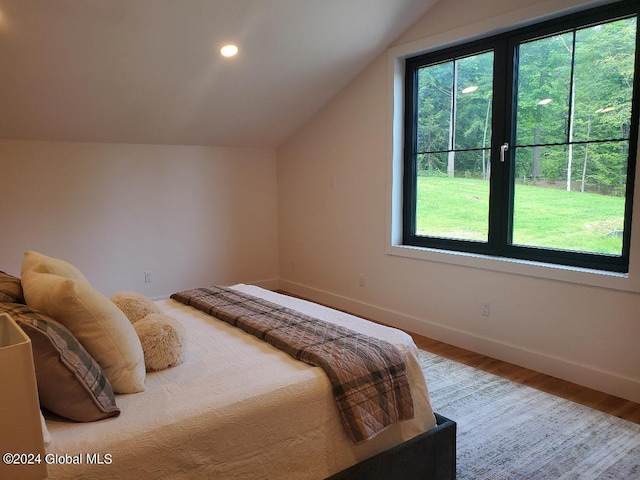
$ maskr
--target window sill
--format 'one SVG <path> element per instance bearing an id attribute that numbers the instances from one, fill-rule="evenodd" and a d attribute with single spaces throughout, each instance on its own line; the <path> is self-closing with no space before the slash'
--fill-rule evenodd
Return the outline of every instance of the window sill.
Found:
<path id="1" fill-rule="evenodd" d="M 419 260 L 460 266 L 534 278 L 557 281 L 587 286 L 632 292 L 640 292 L 640 283 L 632 280 L 629 274 L 586 269 L 536 262 L 451 251 L 433 249 L 401 245 L 391 245 L 386 249 L 389 255 Z"/>

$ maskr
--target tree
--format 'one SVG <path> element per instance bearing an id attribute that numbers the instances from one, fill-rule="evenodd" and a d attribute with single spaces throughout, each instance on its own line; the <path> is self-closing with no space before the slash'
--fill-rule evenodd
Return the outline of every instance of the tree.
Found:
<path id="1" fill-rule="evenodd" d="M 626 181 L 626 153 L 634 73 L 636 20 L 631 18 L 588 27 L 522 43 L 518 50 L 517 98 L 515 108 L 515 177 L 521 181 L 554 182 L 563 178 L 569 190 L 575 182 L 580 182 L 580 190 L 623 195 Z M 417 135 L 418 171 L 425 175 L 465 175 L 489 179 L 488 147 L 491 143 L 492 125 L 493 52 L 489 51 L 423 67 L 418 70 L 417 95 Z M 597 148 L 594 142 L 605 143 Z"/>

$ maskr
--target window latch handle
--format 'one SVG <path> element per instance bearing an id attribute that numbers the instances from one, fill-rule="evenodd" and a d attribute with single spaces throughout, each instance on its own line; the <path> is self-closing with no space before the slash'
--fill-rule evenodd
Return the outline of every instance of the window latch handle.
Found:
<path id="1" fill-rule="evenodd" d="M 505 153 L 509 148 L 509 144 L 506 142 L 500 146 L 500 162 L 504 163 L 505 159 Z"/>

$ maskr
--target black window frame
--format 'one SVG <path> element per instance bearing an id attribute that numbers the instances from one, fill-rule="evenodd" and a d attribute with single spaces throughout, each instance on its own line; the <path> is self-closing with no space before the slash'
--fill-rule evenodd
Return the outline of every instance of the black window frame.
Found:
<path id="1" fill-rule="evenodd" d="M 639 98 L 640 80 L 640 3 L 635 0 L 626 0 L 619 2 L 571 14 L 484 38 L 408 58 L 405 62 L 404 111 L 404 140 L 402 230 L 402 245 L 485 255 L 493 257 L 512 259 L 622 273 L 628 273 L 631 241 L 631 225 L 637 156 L 640 106 Z M 636 15 L 637 19 L 635 65 L 629 138 L 624 226 L 621 256 L 517 245 L 511 244 L 511 231 L 513 223 L 513 200 L 514 190 L 512 149 L 508 149 L 504 163 L 499 161 L 500 146 L 505 142 L 515 145 L 515 123 L 516 93 L 513 88 L 517 70 L 517 45 L 529 40 Z M 417 169 L 415 152 L 417 133 L 417 74 L 420 67 L 488 51 L 494 51 L 494 72 L 492 118 L 490 197 L 489 203 L 488 242 L 415 235 Z"/>

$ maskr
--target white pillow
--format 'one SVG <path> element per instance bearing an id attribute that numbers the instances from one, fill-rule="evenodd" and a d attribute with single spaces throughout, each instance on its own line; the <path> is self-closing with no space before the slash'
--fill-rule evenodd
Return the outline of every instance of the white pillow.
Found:
<path id="1" fill-rule="evenodd" d="M 105 296 L 85 281 L 27 269 L 23 265 L 22 282 L 25 299 L 28 305 L 46 314 L 66 326 L 95 360 L 99 363 L 110 382 L 115 393 L 136 393 L 144 390 L 144 382 L 146 374 L 142 346 L 134 328 L 121 310 Z"/>
<path id="2" fill-rule="evenodd" d="M 43 437 L 43 442 L 45 447 L 48 447 L 51 443 L 52 439 L 49 431 L 47 427 L 46 422 L 42 413 L 41 411 L 40 413 L 41 425 Z"/>

